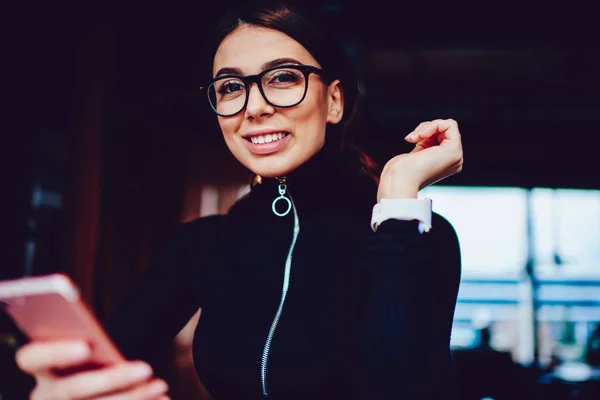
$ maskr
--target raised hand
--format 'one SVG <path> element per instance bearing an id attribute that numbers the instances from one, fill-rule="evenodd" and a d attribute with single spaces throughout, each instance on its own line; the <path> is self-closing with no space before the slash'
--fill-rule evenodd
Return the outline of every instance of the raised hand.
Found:
<path id="1" fill-rule="evenodd" d="M 417 126 L 415 130 L 408 134 L 404 140 L 415 144 L 415 148 L 409 153 L 397 155 L 388 161 L 384 167 L 381 176 L 378 191 L 378 201 L 382 198 L 417 198 L 418 191 L 429 185 L 460 172 L 463 166 L 463 152 L 461 138 L 457 122 L 451 119 L 438 119 L 431 121 L 423 122 Z"/>

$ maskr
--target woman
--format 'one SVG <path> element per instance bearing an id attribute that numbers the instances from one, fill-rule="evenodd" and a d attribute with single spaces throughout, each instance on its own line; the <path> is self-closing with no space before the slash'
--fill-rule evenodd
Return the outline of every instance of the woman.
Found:
<path id="1" fill-rule="evenodd" d="M 166 346 L 197 310 L 203 308 L 193 344 L 195 367 L 202 382 L 215 399 L 427 399 L 451 397 L 453 383 L 449 341 L 460 273 L 460 256 L 457 238 L 451 224 L 431 212 L 430 201 L 416 199 L 419 189 L 462 170 L 462 146 L 456 121 L 436 120 L 422 123 L 405 138 L 416 146 L 411 153 L 398 155 L 387 162 L 377 183 L 341 136 L 353 110 L 356 84 L 345 71 L 347 64 L 327 41 L 327 36 L 289 6 L 271 6 L 234 14 L 225 20 L 213 61 L 213 78 L 205 88 L 226 143 L 233 155 L 258 177 L 249 195 L 236 203 L 227 215 L 202 218 L 183 226 L 149 270 L 131 298 L 109 324 L 109 332 L 128 359 L 145 359 L 160 346 Z M 79 343 L 27 344 L 17 355 L 19 366 L 38 380 L 33 399 L 122 399 L 161 398 L 167 390 L 163 382 L 152 380 L 150 368 L 141 361 L 57 378 L 48 371 L 84 362 L 88 354 Z"/>

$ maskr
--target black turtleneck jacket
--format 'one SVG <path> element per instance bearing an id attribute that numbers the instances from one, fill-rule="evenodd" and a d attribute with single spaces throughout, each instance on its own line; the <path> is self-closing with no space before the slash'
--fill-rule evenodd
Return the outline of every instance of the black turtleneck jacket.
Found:
<path id="1" fill-rule="evenodd" d="M 123 307 L 109 322 L 107 330 L 126 357 L 146 359 L 159 348 L 166 346 L 199 308 L 203 311 L 195 333 L 193 352 L 196 370 L 202 382 L 216 400 L 243 400 L 264 399 L 263 381 L 270 399 L 321 399 L 376 400 L 449 399 L 453 397 L 453 371 L 449 344 L 454 310 L 460 277 L 460 254 L 458 241 L 452 226 L 439 215 L 434 214 L 430 233 L 419 234 L 417 221 L 388 220 L 374 233 L 370 227 L 371 212 L 376 200 L 377 185 L 372 179 L 342 167 L 327 155 L 319 154 L 287 177 L 287 188 L 297 210 L 299 231 L 291 259 L 288 290 L 275 327 L 273 323 L 281 303 L 285 266 L 293 236 L 294 212 L 280 218 L 272 213 L 271 203 L 278 194 L 278 180 L 266 179 L 232 207 L 227 215 L 205 217 L 183 225 L 153 264 Z M 264 350 L 270 330 L 274 330 L 267 355 Z"/>

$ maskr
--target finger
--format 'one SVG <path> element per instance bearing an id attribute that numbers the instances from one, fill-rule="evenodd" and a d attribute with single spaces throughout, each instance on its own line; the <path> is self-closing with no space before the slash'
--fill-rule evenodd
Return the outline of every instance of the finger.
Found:
<path id="1" fill-rule="evenodd" d="M 425 126 L 419 131 L 417 133 L 421 139 L 430 137 L 435 134 L 442 132 L 449 128 L 449 123 L 444 120 L 437 119 L 430 122 L 432 123 Z"/>
<path id="2" fill-rule="evenodd" d="M 460 135 L 457 122 L 452 119 L 444 119 L 446 120 L 439 119 L 434 121 L 420 132 L 420 137 L 423 138 L 430 137 L 437 134 L 443 134 L 443 139 L 458 139 Z M 440 140 L 441 145 L 442 140 Z"/>
<path id="3" fill-rule="evenodd" d="M 452 126 L 451 120 L 442 120 L 438 119 L 426 123 L 422 123 L 419 128 L 408 138 L 408 141 L 415 143 L 415 148 L 410 152 L 417 152 L 427 148 L 439 145 L 445 138 L 444 134 L 446 129 L 451 129 L 447 126 Z"/>
<path id="4" fill-rule="evenodd" d="M 67 368 L 83 364 L 91 357 L 91 350 L 85 341 L 53 341 L 51 342 L 33 342 L 23 346 L 17 352 L 15 358 L 17 365 L 25 372 L 33 375 L 48 374 L 51 369 L 58 368 Z"/>
<path id="5" fill-rule="evenodd" d="M 93 400 L 157 400 L 170 399 L 166 395 L 168 388 L 167 383 L 160 379 L 156 379 L 144 384 L 143 384 L 124 392 L 118 393 L 97 397 L 93 397 Z"/>
<path id="6" fill-rule="evenodd" d="M 423 123 L 414 131 L 405 138 L 408 142 L 415 143 L 419 142 L 421 140 L 430 136 L 431 135 L 425 135 L 424 137 L 424 132 L 429 132 L 431 128 L 434 121 Z"/>
<path id="7" fill-rule="evenodd" d="M 447 120 L 442 120 L 440 123 L 440 129 L 441 133 L 437 135 L 440 147 L 444 148 L 449 151 L 449 155 L 453 158 L 462 160 L 463 154 L 462 144 L 462 140 L 460 132 L 458 127 L 458 123 L 452 119 Z"/>
<path id="8" fill-rule="evenodd" d="M 423 126 L 418 130 L 413 133 L 409 138 L 411 142 L 416 142 L 423 139 L 431 137 L 435 135 L 441 135 L 447 133 L 453 133 L 449 136 L 455 136 L 460 133 L 458 131 L 458 127 L 457 122 L 451 119 L 445 120 L 438 119 L 432 121 L 428 124 Z M 443 142 L 440 138 L 439 143 Z"/>
<path id="9" fill-rule="evenodd" d="M 431 125 L 427 126 L 420 134 L 419 140 L 424 140 L 427 138 L 435 138 L 437 141 L 440 147 L 451 150 L 453 154 L 462 154 L 462 146 L 461 135 L 459 131 L 457 122 L 451 119 L 449 120 L 438 120 L 432 121 Z"/>
<path id="10" fill-rule="evenodd" d="M 102 394 L 112 393 L 116 391 L 121 391 L 139 384 L 149 379 L 153 372 L 149 365 L 140 361 L 117 364 L 113 366 L 76 374 L 61 379 L 57 379 L 55 389 L 57 393 L 64 393 L 68 394 L 68 398 L 79 399 L 85 399 Z"/>
<path id="11" fill-rule="evenodd" d="M 438 139 L 436 135 L 432 137 L 423 139 L 416 143 L 414 149 L 410 152 L 413 153 L 432 147 L 439 145 Z"/>
<path id="12" fill-rule="evenodd" d="M 432 122 L 430 121 L 423 121 L 425 122 L 421 122 L 414 131 L 414 132 L 418 132 L 425 128 L 427 126 Z"/>
<path id="13" fill-rule="evenodd" d="M 417 127 L 406 136 L 405 139 L 406 140 L 410 142 L 414 142 L 417 137 L 418 139 L 418 136 L 417 132 L 420 132 L 423 128 L 429 124 L 430 124 L 430 121 L 425 121 L 420 123 Z"/>

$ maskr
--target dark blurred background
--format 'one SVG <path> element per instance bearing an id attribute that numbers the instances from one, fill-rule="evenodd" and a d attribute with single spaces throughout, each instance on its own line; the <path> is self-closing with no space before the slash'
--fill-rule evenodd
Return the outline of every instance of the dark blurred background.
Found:
<path id="1" fill-rule="evenodd" d="M 597 19 L 591 2 L 444 2 L 437 0 L 411 2 L 339 1 L 310 1 L 340 35 L 362 78 L 365 95 L 357 143 L 382 164 L 394 155 L 410 150 L 402 138 L 424 119 L 453 118 L 459 122 L 464 141 L 465 171 L 424 191 L 455 226 L 462 242 L 464 270 L 452 337 L 462 399 L 586 399 L 598 396 L 600 315 L 600 171 L 597 154 L 600 141 L 600 62 Z M 246 190 L 250 175 L 229 155 L 208 105 L 198 88 L 210 78 L 211 55 L 206 52 L 209 29 L 230 2 L 191 5 L 89 2 L 10 5 L 7 9 L 3 51 L 5 90 L 5 192 L 0 279 L 61 271 L 69 274 L 82 287 L 82 294 L 103 320 L 109 317 L 142 273 L 153 255 L 180 222 L 213 213 L 222 213 Z M 181 333 L 170 352 L 152 361 L 178 394 L 201 389 L 190 370 L 189 339 L 194 320 Z M 1 315 L 0 400 L 22 399 L 32 382 L 15 371 L 11 354 L 24 340 L 6 317 Z"/>

